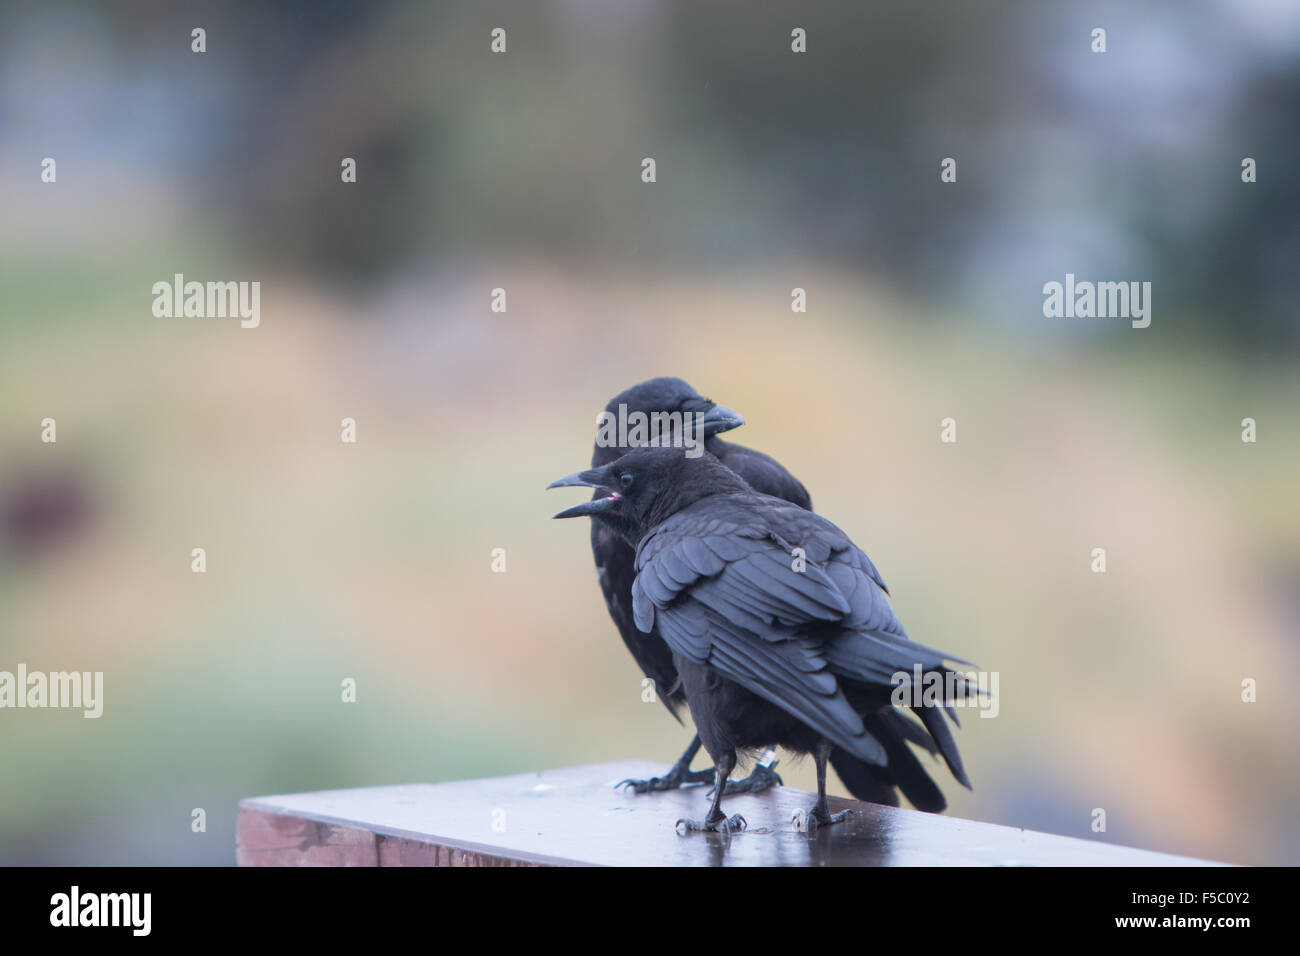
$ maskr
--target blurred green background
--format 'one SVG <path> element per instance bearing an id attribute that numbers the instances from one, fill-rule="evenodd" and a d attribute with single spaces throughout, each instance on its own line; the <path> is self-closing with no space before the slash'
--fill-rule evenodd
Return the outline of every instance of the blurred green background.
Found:
<path id="1" fill-rule="evenodd" d="M 494 775 L 636 756 L 672 761 L 690 736 L 640 696 L 640 674 L 616 637 L 596 587 L 585 528 L 548 520 L 574 496 L 541 489 L 589 460 L 595 413 L 621 388 L 658 373 L 679 375 L 750 421 L 733 438 L 778 456 L 881 567 L 910 635 L 1000 672 L 999 717 L 966 719 L 959 740 L 976 788 L 968 794 L 934 766 L 956 815 L 1246 864 L 1300 862 L 1295 672 L 1300 621 L 1300 322 L 1297 317 L 1300 7 L 1290 0 L 1116 3 L 659 3 L 646 0 L 570 0 L 532 3 L 0 4 L 0 669 L 104 671 L 104 717 L 57 710 L 0 710 L 0 863 L 232 863 L 236 800 L 258 794 Z M 1152 324 L 1043 318 L 1042 285 L 1065 276 L 1153 282 Z M 261 281 L 261 324 L 153 317 L 151 285 L 180 271 L 189 279 Z M 811 764 L 785 764 L 787 784 L 812 786 Z M 341 158 L 357 158 L 358 183 L 340 183 Z M 939 183 L 940 160 L 957 158 L 958 182 Z M 1259 183 L 1240 182 L 1242 157 L 1258 160 Z M 789 52 L 794 26 L 808 30 L 808 54 Z M 1108 29 L 1108 53 L 1089 52 L 1094 26 Z M 507 53 L 489 53 L 491 28 L 507 29 Z M 791 288 L 807 289 L 808 313 L 790 312 Z M 1108 573 L 1090 572 L 1092 548 L 1107 548 Z M 944 417 L 957 419 L 958 443 L 939 443 Z M 342 418 L 357 419 L 357 444 L 339 441 Z M 44 417 L 58 420 L 58 443 L 40 443 Z M 57 184 L 40 182 L 42 158 L 57 159 Z M 1258 420 L 1258 443 L 1240 441 L 1242 418 Z M 1258 680 L 1259 702 L 1241 703 L 1242 679 Z M 193 547 L 207 549 L 207 573 L 190 572 Z M 357 703 L 339 702 L 345 677 L 358 680 Z M 190 52 L 194 26 L 207 30 L 207 53 Z M 645 156 L 657 159 L 658 182 L 640 182 Z M 507 573 L 491 573 L 492 548 L 506 549 Z M 507 289 L 508 312 L 488 308 L 495 287 Z M 207 832 L 190 832 L 194 807 L 207 810 Z M 1107 833 L 1090 831 L 1096 807 L 1107 809 Z"/>

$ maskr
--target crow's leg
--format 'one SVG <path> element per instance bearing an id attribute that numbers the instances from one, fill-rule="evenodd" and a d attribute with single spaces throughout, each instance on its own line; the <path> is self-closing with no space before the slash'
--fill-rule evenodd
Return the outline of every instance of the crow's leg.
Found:
<path id="1" fill-rule="evenodd" d="M 831 815 L 828 807 L 826 793 L 826 772 L 828 758 L 833 746 L 823 738 L 818 744 L 814 753 L 817 772 L 818 790 L 817 804 L 809 811 L 805 812 L 801 810 L 796 813 L 793 821 L 795 829 L 812 833 L 822 826 L 826 826 L 843 821 L 849 817 L 852 811 L 846 810 Z"/>
<path id="2" fill-rule="evenodd" d="M 702 746 L 698 734 L 679 759 L 664 776 L 651 778 L 646 780 L 626 779 L 615 785 L 617 789 L 623 789 L 638 793 L 672 790 L 684 786 L 693 786 L 711 782 L 715 775 L 713 769 L 691 771 L 689 766 Z"/>
<path id="3" fill-rule="evenodd" d="M 769 747 L 763 752 L 749 776 L 740 780 L 729 780 L 726 785 L 725 795 L 745 793 L 760 793 L 774 786 L 783 785 L 783 781 L 774 769 L 778 762 L 775 758 L 775 750 Z"/>
<path id="4" fill-rule="evenodd" d="M 722 753 L 716 761 L 716 775 L 712 802 L 706 818 L 702 821 L 679 819 L 676 824 L 677 832 L 681 835 L 691 832 L 701 832 L 705 831 L 729 833 L 745 829 L 747 825 L 743 817 L 738 814 L 728 818 L 721 808 L 721 798 L 726 788 L 727 779 L 736 764 L 735 750 Z"/>

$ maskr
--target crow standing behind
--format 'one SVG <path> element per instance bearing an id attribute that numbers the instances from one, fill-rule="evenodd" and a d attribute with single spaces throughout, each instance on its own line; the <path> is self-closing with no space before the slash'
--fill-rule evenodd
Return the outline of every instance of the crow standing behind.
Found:
<path id="1" fill-rule="evenodd" d="M 636 448 L 612 463 L 559 479 L 553 486 L 579 485 L 603 489 L 606 494 L 557 514 L 556 518 L 589 515 L 619 530 L 636 549 L 632 602 L 635 625 L 645 634 L 656 628 L 670 650 L 700 738 L 716 765 L 714 800 L 703 822 L 680 821 L 687 830 L 733 830 L 746 825 L 738 815 L 728 819 L 720 805 L 739 751 L 775 745 L 815 756 L 819 799 L 809 815 L 809 826 L 829 825 L 847 814 L 830 815 L 825 794 L 826 762 L 836 746 L 868 765 L 888 766 L 891 750 L 873 735 L 868 722 L 897 713 L 891 704 L 895 673 L 949 673 L 943 661 L 958 659 L 910 641 L 891 608 L 875 565 L 833 523 L 786 501 L 757 493 L 712 455 L 689 458 L 679 448 Z M 940 706 L 913 706 L 957 780 L 970 786 Z"/>
<path id="2" fill-rule="evenodd" d="M 717 435 L 745 423 L 740 415 L 705 398 L 679 377 L 658 377 L 628 388 L 605 406 L 608 414 L 664 413 L 702 416 L 704 447 L 756 491 L 780 498 L 808 511 L 813 507 L 804 485 L 772 457 L 754 450 L 724 441 Z M 945 797 L 906 744 L 909 740 L 933 755 L 939 750 L 931 736 L 914 722 L 891 710 L 866 717 L 867 730 L 882 744 L 888 755 L 887 767 L 869 764 L 836 746 L 829 759 L 846 787 L 858 799 L 897 806 L 897 786 L 918 809 L 935 812 L 945 809 Z M 609 613 L 628 649 L 645 675 L 654 681 L 657 694 L 674 717 L 684 696 L 671 651 L 655 629 L 643 634 L 633 620 L 632 601 L 635 553 L 617 522 L 607 518 L 591 522 L 591 545 L 601 587 Z M 698 735 L 665 775 L 647 780 L 628 780 L 621 783 L 639 793 L 713 781 L 713 769 L 692 772 L 689 767 L 701 746 Z M 773 770 L 760 764 L 745 780 L 728 782 L 726 793 L 758 792 L 782 781 Z M 627 452 L 629 446 L 596 442 L 591 461 L 592 469 L 606 466 Z M 597 488 L 593 498 L 602 498 L 610 492 Z"/>

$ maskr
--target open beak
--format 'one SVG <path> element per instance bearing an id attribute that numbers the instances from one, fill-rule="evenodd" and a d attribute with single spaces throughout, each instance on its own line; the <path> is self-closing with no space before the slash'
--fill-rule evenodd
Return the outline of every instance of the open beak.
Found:
<path id="1" fill-rule="evenodd" d="M 604 496 L 598 497 L 562 511 L 554 515 L 554 519 L 591 516 L 617 510 L 621 498 L 617 492 L 612 492 Z M 599 469 L 591 469 L 586 471 L 570 474 L 554 481 L 548 485 L 547 489 L 576 486 L 602 489 L 606 488 L 601 482 L 603 475 Z"/>
<path id="2" fill-rule="evenodd" d="M 737 412 L 722 405 L 715 405 L 705 413 L 702 422 L 705 438 L 736 428 L 745 424 L 745 419 Z"/>

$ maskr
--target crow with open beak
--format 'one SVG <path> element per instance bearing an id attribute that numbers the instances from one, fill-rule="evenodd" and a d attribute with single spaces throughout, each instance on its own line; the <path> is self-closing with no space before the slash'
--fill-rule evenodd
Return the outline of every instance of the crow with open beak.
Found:
<path id="1" fill-rule="evenodd" d="M 909 704 L 925 729 L 907 720 L 893 707 L 897 674 L 937 675 L 944 695 L 957 693 L 945 662 L 961 660 L 910 641 L 890 606 L 881 577 L 869 558 L 834 524 L 796 505 L 755 491 L 711 454 L 689 458 L 679 447 L 637 447 L 611 463 L 561 478 L 550 487 L 581 486 L 596 488 L 599 495 L 554 517 L 590 516 L 636 546 L 630 610 L 639 633 L 657 633 L 668 649 L 703 746 L 715 762 L 714 793 L 708 815 L 701 821 L 679 821 L 679 830 L 736 830 L 746 823 L 722 812 L 721 801 L 739 752 L 774 746 L 815 756 L 819 798 L 806 819 L 810 827 L 830 825 L 848 813 L 831 814 L 826 801 L 826 766 L 835 747 L 872 767 L 889 768 L 892 754 L 871 729 L 869 719 L 894 714 L 927 739 L 962 785 L 970 786 L 944 713 L 954 720 L 950 695 Z"/>
<path id="2" fill-rule="evenodd" d="M 800 483 L 775 460 L 759 452 L 721 440 L 720 435 L 745 423 L 741 415 L 704 397 L 679 377 L 657 377 L 630 387 L 609 401 L 601 419 L 614 427 L 599 428 L 591 459 L 592 468 L 609 464 L 633 447 L 626 439 L 637 438 L 624 426 L 630 419 L 653 420 L 653 416 L 678 416 L 670 421 L 696 430 L 683 436 L 666 436 L 703 444 L 703 449 L 725 461 L 759 490 L 788 499 L 803 508 L 811 508 L 810 498 Z M 640 633 L 633 620 L 631 598 L 635 554 L 608 499 L 614 495 L 604 489 L 597 489 L 591 501 L 570 511 L 570 517 L 584 514 L 604 516 L 591 524 L 591 545 L 599 583 L 610 615 L 624 643 L 645 676 L 653 681 L 656 695 L 677 721 L 684 698 L 671 652 L 656 632 Z M 679 759 L 659 778 L 621 781 L 617 786 L 641 793 L 713 782 L 714 770 L 691 771 L 690 766 L 702 745 L 697 735 Z M 781 783 L 772 763 L 760 763 L 747 778 L 728 782 L 728 793 L 758 792 Z"/>
<path id="3" fill-rule="evenodd" d="M 771 456 L 724 440 L 719 435 L 745 423 L 740 415 L 705 398 L 680 378 L 660 377 L 635 385 L 609 401 L 604 414 L 623 421 L 635 414 L 679 413 L 694 417 L 704 435 L 704 448 L 756 491 L 782 499 L 808 511 L 813 507 L 804 485 Z M 654 628 L 647 634 L 638 630 L 631 611 L 635 553 L 612 502 L 602 500 L 615 494 L 598 487 L 592 501 L 565 512 L 563 516 L 592 515 L 591 542 L 600 586 L 609 612 L 625 644 L 644 674 L 653 681 L 659 698 L 679 721 L 678 709 L 684 698 L 671 651 Z M 938 813 L 946 807 L 946 798 L 907 745 L 908 741 L 936 756 L 938 749 L 931 735 L 896 711 L 868 715 L 867 727 L 890 755 L 886 767 L 863 762 L 837 746 L 831 750 L 830 761 L 846 788 L 858 799 L 897 806 L 899 789 L 919 809 Z M 691 771 L 690 766 L 702 744 L 697 735 L 676 763 L 662 777 L 623 781 L 618 785 L 642 793 L 713 781 L 713 770 Z M 781 782 L 767 753 L 746 779 L 728 781 L 726 793 L 759 792 Z M 629 450 L 629 445 L 604 441 L 599 431 L 591 460 L 593 469 L 609 464 Z M 604 429 L 605 437 L 618 430 Z"/>

